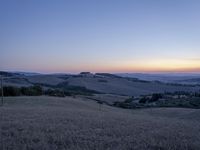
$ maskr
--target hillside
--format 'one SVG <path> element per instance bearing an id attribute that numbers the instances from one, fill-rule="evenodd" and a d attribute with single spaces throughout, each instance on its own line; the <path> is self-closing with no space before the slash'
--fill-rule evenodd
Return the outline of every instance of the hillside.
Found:
<path id="1" fill-rule="evenodd" d="M 77 98 L 76 99 L 68 97 L 64 98 L 40 97 L 19 97 L 11 98 L 5 98 L 5 105 L 0 108 L 0 128 L 1 138 L 0 143 L 1 149 L 5 149 L 9 150 L 13 149 L 17 150 L 28 149 L 36 150 L 41 149 L 45 150 L 52 149 L 58 150 L 62 149 L 75 150 L 87 150 L 92 149 L 103 150 L 107 149 L 114 150 L 130 149 L 139 150 L 151 150 L 166 149 L 164 150 L 179 149 L 183 150 L 192 149 L 200 149 L 200 110 L 191 109 L 169 108 L 164 108 L 136 110 L 126 110 L 118 108 L 110 107 L 106 105 L 100 105 L 93 101 Z"/>
<path id="2" fill-rule="evenodd" d="M 196 85 L 196 84 L 200 85 L 200 74 L 184 73 L 171 73 L 155 74 L 150 74 L 134 73 L 123 73 L 119 74 L 116 74 L 122 77 L 137 78 L 141 80 L 152 81 L 158 81 L 166 83 L 175 83 L 179 84 Z"/>
<path id="3" fill-rule="evenodd" d="M 85 88 L 91 89 L 104 93 L 108 93 L 122 95 L 136 96 L 153 93 L 159 92 L 163 92 L 184 91 L 193 91 L 199 88 L 196 87 L 189 86 L 173 85 L 155 82 L 148 82 L 137 80 L 132 80 L 125 78 L 115 78 L 105 77 L 102 79 L 103 78 L 95 77 L 97 78 L 91 77 L 80 77 L 74 78 L 72 77 L 67 80 L 67 81 L 69 85 L 82 86 L 87 87 Z"/>
<path id="4" fill-rule="evenodd" d="M 182 80 L 179 80 L 179 83 L 186 84 L 191 84 L 195 85 L 196 84 L 200 85 L 200 77 L 198 78 L 194 78 Z"/>
<path id="5" fill-rule="evenodd" d="M 181 91 L 198 91 L 200 88 L 199 86 L 188 86 L 190 85 L 185 86 L 176 84 L 170 84 L 152 81 L 148 81 L 140 80 L 135 78 L 121 77 L 115 75 L 109 74 L 102 74 L 97 74 L 75 75 L 53 75 L 55 74 L 49 75 L 36 75 L 28 76 L 24 75 L 14 74 L 12 76 L 8 76 L 4 77 L 4 84 L 6 85 L 17 86 L 28 86 L 35 85 L 35 84 L 43 86 L 45 88 L 67 88 L 68 86 L 83 87 L 87 89 L 96 91 L 101 93 L 110 94 L 125 95 L 132 96 L 136 96 L 154 93 L 168 92 Z"/>

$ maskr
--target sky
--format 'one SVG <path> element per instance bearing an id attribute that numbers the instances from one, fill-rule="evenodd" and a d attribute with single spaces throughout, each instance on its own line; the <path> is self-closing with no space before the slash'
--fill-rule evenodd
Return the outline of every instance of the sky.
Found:
<path id="1" fill-rule="evenodd" d="M 128 72 L 200 72 L 200 0 L 0 0 L 0 70 L 9 71 L 21 71 L 47 73 L 74 73 L 83 71 L 98 72 L 109 72 L 113 73 Z"/>

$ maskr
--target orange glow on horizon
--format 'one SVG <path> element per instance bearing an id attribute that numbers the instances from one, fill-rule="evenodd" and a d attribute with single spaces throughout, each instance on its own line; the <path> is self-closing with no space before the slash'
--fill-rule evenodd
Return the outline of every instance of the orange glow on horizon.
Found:
<path id="1" fill-rule="evenodd" d="M 74 65 L 69 64 L 63 65 L 63 63 L 61 64 L 54 64 L 49 66 L 45 65 L 41 66 L 41 67 L 38 71 L 37 66 L 32 67 L 33 70 L 40 72 L 53 73 L 57 72 L 66 73 L 78 73 L 83 71 L 98 72 L 103 72 L 118 73 L 122 72 L 126 73 L 131 72 L 178 72 L 189 72 L 187 73 L 194 72 L 199 72 L 200 74 L 200 60 L 185 60 L 169 59 L 163 60 L 165 59 L 157 60 L 145 60 L 139 59 L 141 60 L 128 61 L 108 62 L 102 63 L 104 62 L 92 63 L 94 62 L 88 63 L 82 63 L 72 64 Z"/>

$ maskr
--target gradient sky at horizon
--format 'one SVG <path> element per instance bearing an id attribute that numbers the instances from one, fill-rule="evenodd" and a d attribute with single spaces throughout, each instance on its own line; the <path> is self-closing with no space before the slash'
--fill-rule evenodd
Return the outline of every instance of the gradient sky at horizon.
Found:
<path id="1" fill-rule="evenodd" d="M 0 70 L 15 71 L 26 71 L 47 73 L 58 72 L 64 72 L 73 73 L 82 71 L 101 72 L 200 72 L 200 0 L 0 0 Z"/>

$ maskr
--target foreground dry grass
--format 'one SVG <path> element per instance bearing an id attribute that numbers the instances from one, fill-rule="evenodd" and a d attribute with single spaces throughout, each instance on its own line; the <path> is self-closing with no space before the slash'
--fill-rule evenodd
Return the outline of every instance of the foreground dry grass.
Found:
<path id="1" fill-rule="evenodd" d="M 93 150 L 97 149 L 130 150 L 134 149 L 141 150 L 148 149 L 157 150 L 168 150 L 181 149 L 179 150 L 193 149 L 200 150 L 200 110 L 189 109 L 167 108 L 148 109 L 138 110 L 124 110 L 103 105 L 100 111 L 99 104 L 94 102 L 85 100 L 66 98 L 38 97 L 19 97 L 17 98 L 6 98 L 6 104 L 2 107 L 0 107 L 0 150 L 23 150 L 27 149 L 34 150 L 60 150 L 64 149 L 75 150 Z"/>

